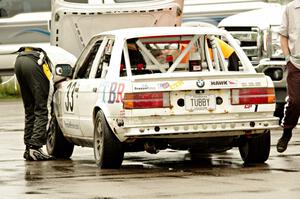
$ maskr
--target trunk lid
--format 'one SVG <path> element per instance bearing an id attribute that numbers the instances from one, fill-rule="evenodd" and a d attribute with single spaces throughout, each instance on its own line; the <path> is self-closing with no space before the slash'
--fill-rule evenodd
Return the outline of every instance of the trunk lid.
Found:
<path id="1" fill-rule="evenodd" d="M 87 43 L 93 35 L 106 31 L 123 28 L 153 26 L 180 26 L 182 13 L 183 1 L 181 0 L 170 0 L 154 1 L 127 3 L 117 4 L 93 4 L 93 5 L 78 3 L 70 3 L 59 0 L 55 0 L 52 6 L 51 33 L 51 44 L 61 47 L 78 57 L 83 47 L 85 47 Z"/>
<path id="2" fill-rule="evenodd" d="M 247 101 L 246 104 L 234 105 L 231 103 L 236 97 L 232 90 L 238 91 L 247 89 L 251 89 L 254 91 L 266 88 L 274 91 L 272 83 L 264 74 L 252 73 L 239 74 L 235 73 L 227 73 L 225 74 L 221 72 L 211 73 L 203 73 L 202 71 L 201 75 L 194 73 L 178 73 L 155 75 L 147 75 L 147 77 L 136 77 L 133 81 L 132 93 L 157 93 L 162 92 L 167 94 L 170 105 L 169 107 L 159 108 L 142 108 L 126 110 L 127 113 L 133 116 L 153 116 L 158 115 L 163 116 L 202 115 L 209 114 L 209 118 L 222 113 L 231 115 L 232 119 L 237 116 L 233 114 L 252 112 L 260 112 L 273 111 L 274 106 L 274 102 L 266 104 L 258 104 L 251 103 L 252 98 L 254 99 L 259 94 L 255 93 L 249 94 L 245 97 L 252 97 L 249 104 Z"/>

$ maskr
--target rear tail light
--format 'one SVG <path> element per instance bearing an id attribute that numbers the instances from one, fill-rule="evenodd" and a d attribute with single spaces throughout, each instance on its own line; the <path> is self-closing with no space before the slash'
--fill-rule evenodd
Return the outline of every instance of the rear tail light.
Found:
<path id="1" fill-rule="evenodd" d="M 125 93 L 124 98 L 123 105 L 124 109 L 138 109 L 157 108 L 165 108 L 170 107 L 170 93 L 168 92 L 146 92 L 144 93 Z"/>
<path id="2" fill-rule="evenodd" d="M 253 104 L 266 104 L 275 103 L 275 95 L 274 88 L 248 88 L 246 89 L 231 89 L 231 104 L 234 105 Z"/>

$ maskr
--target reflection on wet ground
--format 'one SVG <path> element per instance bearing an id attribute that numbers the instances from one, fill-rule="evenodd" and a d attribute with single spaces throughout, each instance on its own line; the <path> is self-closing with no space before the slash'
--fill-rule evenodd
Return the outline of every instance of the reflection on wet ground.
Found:
<path id="1" fill-rule="evenodd" d="M 140 178 L 173 177 L 185 177 L 193 175 L 221 176 L 240 175 L 240 174 L 268 172 L 299 172 L 299 170 L 294 168 L 278 168 L 271 166 L 267 163 L 261 164 L 245 165 L 240 158 L 237 150 L 220 154 L 204 155 L 195 161 L 191 160 L 188 152 L 184 151 L 176 151 L 168 150 L 159 155 L 149 155 L 143 152 L 127 154 L 120 170 L 102 170 L 97 168 L 91 155 L 91 159 L 71 160 L 59 160 L 43 162 L 25 162 L 25 181 L 34 181 L 46 179 L 72 178 L 98 176 L 103 180 L 120 180 L 128 178 Z M 282 156 L 286 162 L 289 162 L 289 156 Z M 300 154 L 295 155 L 299 156 Z"/>
<path id="2" fill-rule="evenodd" d="M 157 198 L 211 198 L 215 199 L 234 198 L 251 199 L 258 197 L 266 199 L 276 198 L 300 199 L 300 153 L 299 149 L 300 141 L 300 132 L 298 128 L 287 151 L 281 155 L 276 152 L 275 146 L 281 131 L 272 132 L 272 146 L 269 160 L 265 164 L 249 165 L 244 165 L 236 148 L 220 154 L 203 155 L 198 157 L 197 161 L 192 161 L 188 151 L 165 150 L 160 152 L 156 155 L 152 155 L 145 152 L 133 153 L 126 153 L 124 161 L 121 168 L 117 170 L 100 170 L 95 163 L 92 149 L 76 147 L 71 160 L 60 160 L 41 162 L 27 162 L 22 159 L 24 148 L 22 137 L 22 132 L 19 127 L 22 121 L 21 116 L 13 117 L 14 112 L 11 110 L 6 113 L 1 112 L 0 117 L 2 124 L 0 131 L 0 198 L 73 198 L 132 198 L 136 199 Z"/>
<path id="3" fill-rule="evenodd" d="M 293 141 L 287 152 L 279 155 L 272 146 L 270 159 L 264 164 L 250 165 L 244 165 L 236 148 L 220 154 L 205 155 L 198 157 L 198 161 L 192 161 L 188 152 L 184 151 L 165 150 L 156 155 L 152 155 L 145 152 L 133 153 L 127 153 L 121 168 L 117 170 L 102 170 L 96 167 L 92 149 L 76 147 L 71 160 L 60 160 L 40 162 L 31 162 L 25 161 L 21 158 L 23 151 L 22 140 L 19 133 L 10 133 L 1 133 L 0 146 L 0 192 L 4 194 L 0 198 L 40 198 L 166 198 L 199 198 L 195 196 L 218 198 L 228 198 L 228 193 L 240 196 L 258 194 L 264 196 L 261 198 L 267 198 L 278 194 L 277 192 L 283 189 L 288 193 L 289 198 L 299 198 L 293 196 L 300 193 L 300 186 L 298 182 L 300 177 L 300 156 L 298 142 Z M 204 187 L 199 191 L 198 186 Z M 121 190 L 116 191 L 116 187 Z M 13 143 L 17 144 L 14 148 Z"/>

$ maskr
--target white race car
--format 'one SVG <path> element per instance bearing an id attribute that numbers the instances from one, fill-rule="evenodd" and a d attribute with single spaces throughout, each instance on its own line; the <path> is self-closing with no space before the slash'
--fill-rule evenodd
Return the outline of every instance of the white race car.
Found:
<path id="1" fill-rule="evenodd" d="M 222 152 L 238 146 L 242 159 L 247 163 L 262 163 L 268 159 L 270 148 L 270 130 L 278 127 L 278 119 L 273 114 L 275 107 L 274 87 L 270 78 L 261 73 L 257 73 L 244 53 L 230 34 L 223 30 L 211 27 L 156 27 L 154 28 L 141 28 L 123 29 L 102 33 L 93 37 L 82 52 L 73 69 L 69 64 L 57 64 L 55 68 L 56 74 L 70 78 L 56 84 L 53 102 L 54 112 L 51 122 L 47 145 L 48 153 L 59 158 L 69 158 L 72 154 L 74 146 L 94 147 L 94 154 L 97 165 L 101 168 L 120 168 L 124 157 L 124 152 L 143 151 L 154 153 L 167 148 L 179 150 L 189 150 L 192 158 L 201 153 Z M 237 55 L 234 63 L 240 66 L 236 68 L 232 67 L 233 62 L 228 57 L 233 51 Z"/>

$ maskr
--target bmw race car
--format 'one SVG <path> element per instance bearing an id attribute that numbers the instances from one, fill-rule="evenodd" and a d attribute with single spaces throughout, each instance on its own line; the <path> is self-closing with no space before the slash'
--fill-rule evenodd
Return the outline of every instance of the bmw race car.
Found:
<path id="1" fill-rule="evenodd" d="M 66 63 L 56 64 L 55 69 L 56 74 L 67 78 L 62 81 L 57 82 L 53 100 L 54 113 L 51 121 L 47 144 L 48 153 L 58 158 L 69 158 L 72 154 L 74 146 L 93 147 L 96 164 L 101 168 L 120 168 L 125 152 L 144 151 L 155 153 L 164 149 L 189 150 L 192 158 L 202 153 L 222 152 L 238 146 L 243 161 L 247 163 L 263 163 L 268 159 L 270 150 L 270 130 L 278 127 L 278 119 L 273 114 L 275 107 L 275 100 L 274 87 L 270 78 L 261 73 L 257 73 L 244 53 L 230 34 L 223 30 L 211 27 L 156 27 L 154 28 L 141 28 L 123 29 L 106 32 L 94 36 L 85 47 L 74 66 Z M 231 62 L 227 55 L 232 52 L 236 54 L 239 67 L 233 71 L 229 70 Z M 227 43 L 227 50 L 220 45 L 219 39 Z"/>

